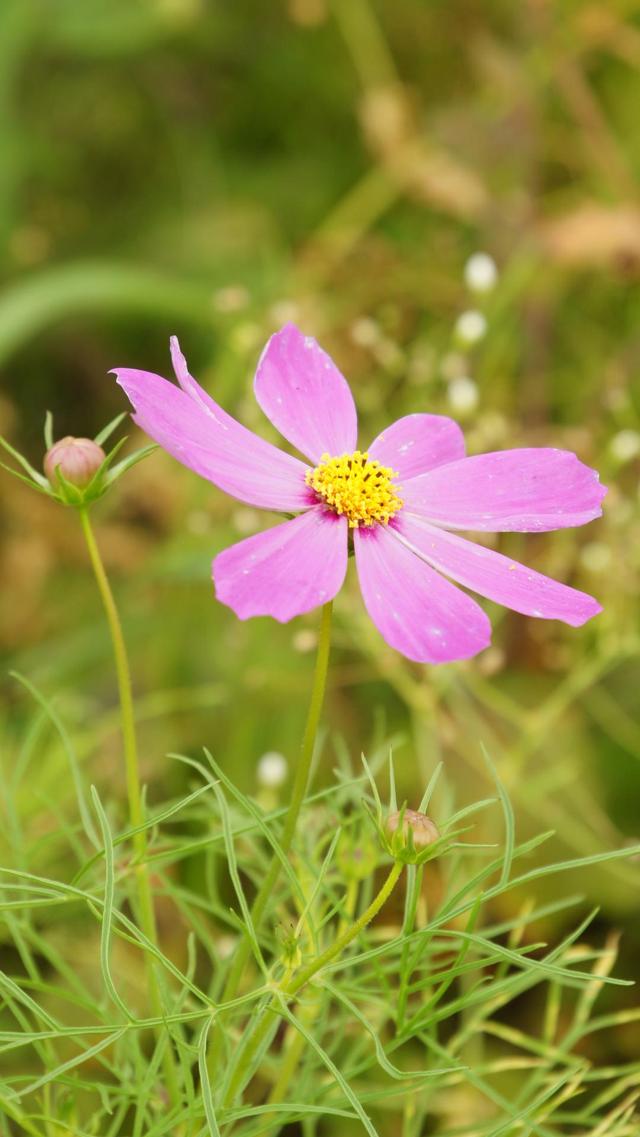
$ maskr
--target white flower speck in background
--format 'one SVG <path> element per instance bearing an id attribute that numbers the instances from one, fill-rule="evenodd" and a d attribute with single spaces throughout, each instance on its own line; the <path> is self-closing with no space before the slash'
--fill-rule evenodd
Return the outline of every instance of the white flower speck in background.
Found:
<path id="1" fill-rule="evenodd" d="M 491 256 L 484 252 L 476 252 L 469 257 L 464 268 L 464 280 L 470 291 L 481 294 L 489 293 L 498 282 L 498 270 L 495 262 Z"/>
<path id="2" fill-rule="evenodd" d="M 262 755 L 258 762 L 257 769 L 257 778 L 258 782 L 262 787 L 269 788 L 276 788 L 281 786 L 286 780 L 288 773 L 288 764 L 285 758 L 281 753 L 274 751 L 269 751 Z"/>

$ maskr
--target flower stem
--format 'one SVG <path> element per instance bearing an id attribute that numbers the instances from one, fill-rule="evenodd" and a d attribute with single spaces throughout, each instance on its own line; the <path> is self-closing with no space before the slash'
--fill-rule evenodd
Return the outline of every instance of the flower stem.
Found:
<path id="1" fill-rule="evenodd" d="M 404 868 L 402 861 L 395 861 L 382 887 L 360 917 L 341 934 L 321 953 L 311 960 L 291 977 L 282 981 L 274 986 L 274 996 L 280 996 L 286 1000 L 293 998 L 320 970 L 338 957 L 376 915 L 391 894 Z M 254 1057 L 271 1028 L 272 1020 L 266 1013 L 260 1020 L 254 1033 L 240 1053 L 238 1064 L 230 1080 L 224 1104 L 227 1109 L 232 1103 L 245 1082 L 246 1071 L 250 1069 Z M 284 1087 L 280 1086 L 278 1094 L 282 1093 Z M 289 1076 L 293 1076 L 294 1070 L 289 1070 Z"/>
<path id="2" fill-rule="evenodd" d="M 297 764 L 292 794 L 279 844 L 280 849 L 285 856 L 291 847 L 301 809 L 308 787 L 320 716 L 324 699 L 329 658 L 332 616 L 332 601 L 322 607 L 313 684 L 299 760 Z M 274 854 L 263 882 L 254 899 L 251 910 L 251 916 L 254 929 L 259 924 L 270 899 L 281 869 L 280 858 Z M 229 971 L 221 997 L 221 1002 L 227 1002 L 235 997 L 250 954 L 250 943 L 245 937 L 239 944 Z M 219 1057 L 221 1036 L 219 1028 L 213 1037 L 209 1053 L 209 1069 L 213 1078 Z"/>
<path id="3" fill-rule="evenodd" d="M 133 845 L 136 859 L 135 872 L 138 897 L 138 917 L 143 934 L 154 945 L 157 941 L 155 916 L 147 866 L 144 862 L 146 850 L 146 835 L 143 828 L 144 816 L 140 783 L 134 709 L 130 669 L 121 623 L 111 588 L 94 534 L 87 508 L 82 507 L 78 510 L 92 566 L 110 630 L 118 686 L 130 825 L 137 831 L 133 833 Z M 162 1018 L 164 1014 L 160 991 L 152 957 L 145 952 L 148 993 L 154 1017 Z M 180 1100 L 177 1076 L 168 1039 L 164 1054 L 164 1071 L 172 1101 L 176 1103 Z"/>
<path id="4" fill-rule="evenodd" d="M 133 829 L 143 825 L 143 814 L 139 775 L 134 712 L 130 672 L 127 654 L 121 625 L 114 598 L 97 544 L 87 509 L 83 507 L 79 512 L 92 566 L 107 618 L 113 647 L 119 694 L 130 824 Z M 133 843 L 137 856 L 144 854 L 146 842 L 144 830 L 133 834 Z"/>

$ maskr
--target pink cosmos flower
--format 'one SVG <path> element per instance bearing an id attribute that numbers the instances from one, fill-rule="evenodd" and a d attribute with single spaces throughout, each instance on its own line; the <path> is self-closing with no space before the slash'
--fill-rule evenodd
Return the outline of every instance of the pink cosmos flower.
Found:
<path id="1" fill-rule="evenodd" d="M 133 369 L 116 369 L 117 380 L 133 403 L 135 422 L 174 457 L 230 495 L 252 506 L 296 515 L 219 553 L 212 564 L 217 597 L 240 617 L 271 616 L 283 623 L 333 599 L 344 582 L 351 535 L 361 591 L 368 613 L 386 642 L 413 661 L 439 663 L 471 657 L 490 644 L 490 622 L 481 607 L 452 581 L 528 616 L 562 620 L 577 627 L 602 610 L 593 598 L 527 568 L 508 557 L 459 536 L 457 531 L 543 531 L 581 525 L 599 516 L 605 491 L 596 473 L 567 451 L 550 448 L 524 448 L 466 457 L 461 428 L 448 417 L 419 413 L 402 417 L 379 434 L 364 453 L 357 450 L 357 416 L 352 394 L 344 377 L 316 341 L 289 324 L 270 338 L 259 362 L 254 391 L 260 407 L 282 435 L 309 460 L 309 464 L 273 446 L 234 420 L 191 377 L 175 336 L 171 341 L 172 360 L 179 387 L 155 374 Z"/>

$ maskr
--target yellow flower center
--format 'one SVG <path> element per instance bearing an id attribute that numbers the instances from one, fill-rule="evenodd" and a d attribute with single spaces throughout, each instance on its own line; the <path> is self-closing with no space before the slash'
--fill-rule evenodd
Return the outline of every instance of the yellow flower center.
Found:
<path id="1" fill-rule="evenodd" d="M 335 458 L 323 453 L 320 463 L 306 474 L 306 484 L 337 514 L 346 516 L 350 528 L 371 527 L 376 523 L 386 525 L 401 508 L 403 504 L 393 480 L 399 475 L 390 468 L 382 466 L 377 460 L 369 458 L 368 452 L 355 451 Z"/>

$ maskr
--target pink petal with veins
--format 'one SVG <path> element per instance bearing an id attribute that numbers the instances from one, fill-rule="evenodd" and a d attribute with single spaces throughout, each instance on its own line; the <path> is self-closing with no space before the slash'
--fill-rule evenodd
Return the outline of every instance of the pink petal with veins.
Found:
<path id="1" fill-rule="evenodd" d="M 220 553 L 213 562 L 213 575 L 218 599 L 229 606 L 242 620 L 254 616 L 271 616 L 283 623 L 333 599 L 343 584 L 347 566 L 347 523 L 345 518 L 328 513 L 321 507 L 315 507 L 300 516 L 243 540 Z"/>
<path id="2" fill-rule="evenodd" d="M 369 456 L 397 472 L 400 485 L 406 479 L 415 477 L 445 463 L 453 462 L 464 457 L 465 453 L 464 435 L 455 421 L 444 416 L 417 413 L 400 418 L 380 433 L 368 448 Z"/>
<path id="3" fill-rule="evenodd" d="M 466 458 L 437 468 L 403 483 L 402 494 L 406 509 L 446 528 L 482 531 L 544 531 L 581 525 L 601 515 L 601 503 L 607 489 L 600 485 L 597 472 L 585 465 L 571 452 L 547 448 L 524 448 L 490 453 Z"/>
<path id="4" fill-rule="evenodd" d="M 362 595 L 370 617 L 388 644 L 412 660 L 419 662 L 440 663 L 471 657 L 488 646 L 492 637 L 489 619 L 477 603 L 424 563 L 403 545 L 391 528 L 378 527 L 370 529 L 357 528 L 354 534 L 356 562 Z"/>
<path id="5" fill-rule="evenodd" d="M 331 359 L 311 336 L 305 336 L 291 323 L 270 338 L 259 362 L 254 385 L 256 398 L 263 411 L 280 433 L 302 453 L 317 464 L 325 453 L 336 456 L 355 450 L 357 443 L 357 416 L 352 394 L 346 381 Z"/>

